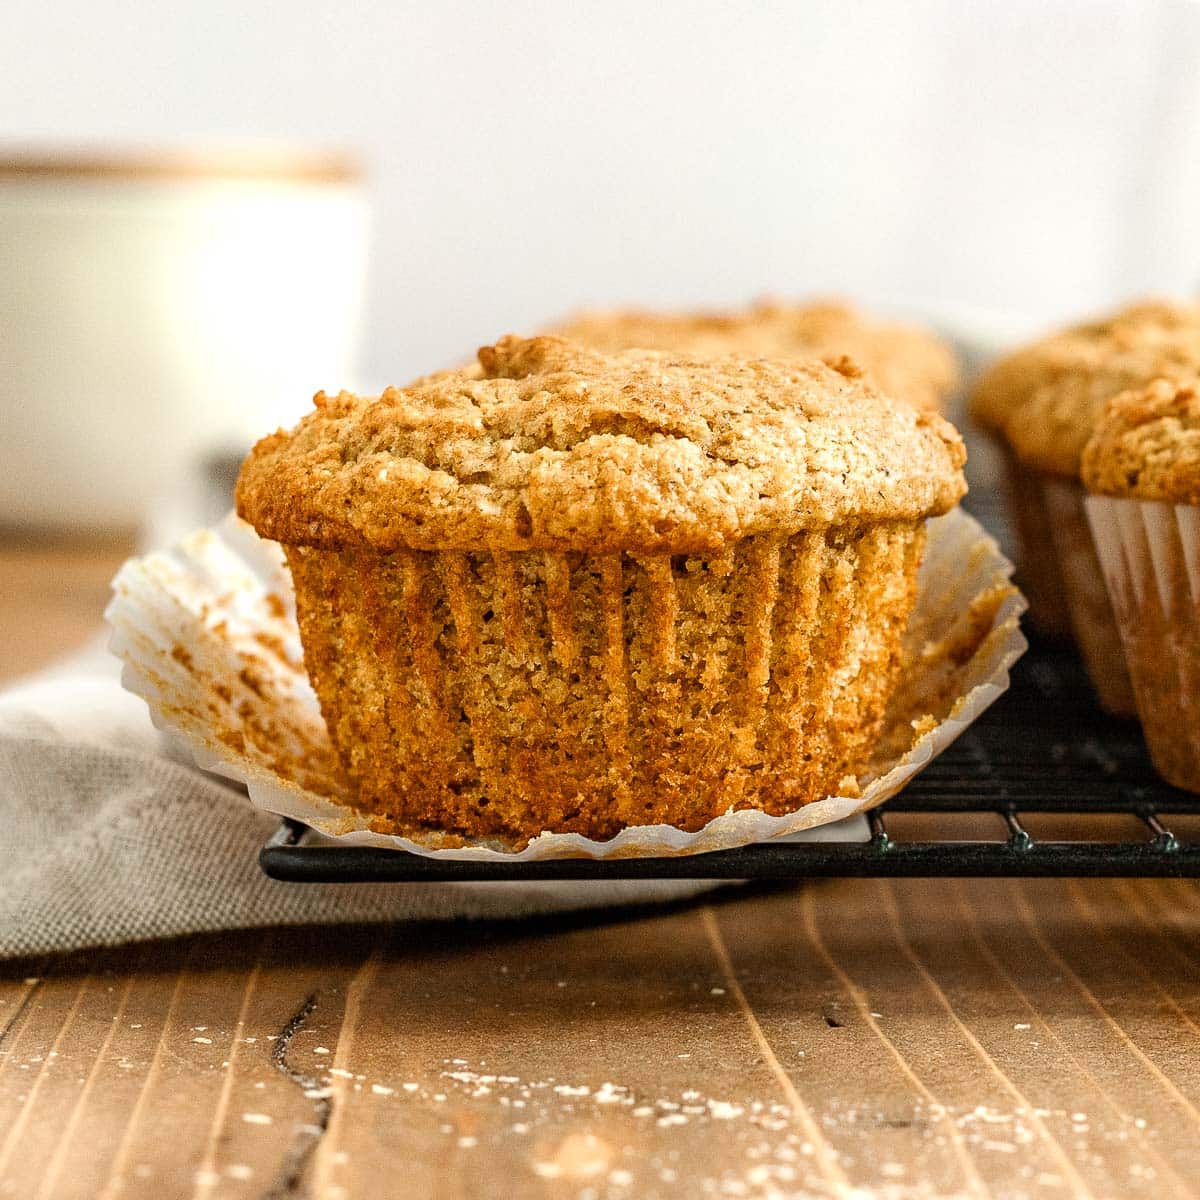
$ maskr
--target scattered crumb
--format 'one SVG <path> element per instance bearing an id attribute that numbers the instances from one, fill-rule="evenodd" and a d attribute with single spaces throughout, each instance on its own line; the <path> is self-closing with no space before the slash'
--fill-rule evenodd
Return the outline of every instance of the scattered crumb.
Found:
<path id="1" fill-rule="evenodd" d="M 709 1113 L 714 1119 L 723 1120 L 730 1120 L 740 1116 L 745 1112 L 741 1106 L 724 1101 L 710 1099 L 707 1103 Z"/>

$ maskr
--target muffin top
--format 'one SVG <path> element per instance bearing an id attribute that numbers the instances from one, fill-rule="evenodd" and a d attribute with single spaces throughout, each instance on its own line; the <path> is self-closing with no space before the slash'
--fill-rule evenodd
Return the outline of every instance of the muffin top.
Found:
<path id="1" fill-rule="evenodd" d="M 746 535 L 915 518 L 947 511 L 966 491 L 961 471 L 966 454 L 956 430 L 935 413 L 921 413 L 880 395 L 848 360 L 833 367 L 818 361 L 687 360 L 648 350 L 606 355 L 555 337 L 509 338 L 479 350 L 479 367 L 441 373 L 374 398 L 316 395 L 315 408 L 290 432 L 281 431 L 258 442 L 243 466 L 237 486 L 237 511 L 263 535 L 289 544 L 393 549 L 559 549 L 646 552 L 713 552 Z"/>
<path id="2" fill-rule="evenodd" d="M 1151 300 L 1128 308 L 1105 320 L 1078 325 L 1041 340 L 999 361 L 981 378 L 972 396 L 971 413 L 976 420 L 1003 436 L 1021 461 L 1037 469 L 1078 478 L 1081 456 L 1098 417 L 1111 398 L 1131 388 L 1140 388 L 1159 377 L 1186 383 L 1200 373 L 1200 306 Z"/>
<path id="3" fill-rule="evenodd" d="M 830 301 L 797 306 L 765 301 L 741 311 L 676 313 L 632 309 L 581 313 L 550 332 L 607 353 L 634 348 L 653 349 L 700 358 L 720 357 L 730 354 L 770 358 L 816 357 L 821 359 L 852 357 L 883 392 L 918 408 L 940 410 L 959 382 L 957 363 L 949 347 L 928 331 L 908 325 L 872 320 L 844 302 Z"/>
<path id="4" fill-rule="evenodd" d="M 1107 404 L 1082 455 L 1082 478 L 1088 489 L 1099 494 L 1192 505 L 1200 504 L 1200 395 L 1195 384 L 1179 384 L 1161 378 L 1147 387 L 1122 393 Z"/>

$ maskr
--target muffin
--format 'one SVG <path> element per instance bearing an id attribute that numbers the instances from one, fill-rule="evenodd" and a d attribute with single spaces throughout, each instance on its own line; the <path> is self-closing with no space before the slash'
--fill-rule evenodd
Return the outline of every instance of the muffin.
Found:
<path id="1" fill-rule="evenodd" d="M 1083 490 L 1079 481 L 1081 453 L 1106 402 L 1119 393 L 1163 377 L 1186 380 L 1200 368 L 1200 306 L 1155 301 L 1132 306 L 1107 319 L 1069 328 L 1039 341 L 998 362 L 979 380 L 971 399 L 971 417 L 1000 440 L 1006 452 L 1010 503 L 1021 544 L 1020 570 L 1033 624 L 1046 634 L 1074 633 L 1102 706 L 1115 714 L 1132 715 L 1136 708 L 1109 600 L 1083 510 Z"/>
<path id="2" fill-rule="evenodd" d="M 1121 636 L 1147 743 L 1156 768 L 1171 784 L 1200 793 L 1200 396 L 1197 384 L 1161 380 L 1113 399 L 1105 409 L 1082 455 L 1082 477 L 1090 495 L 1085 503 Z"/>
<path id="3" fill-rule="evenodd" d="M 858 363 L 881 391 L 918 408 L 942 411 L 958 383 L 958 368 L 952 349 L 930 332 L 914 326 L 873 320 L 845 303 L 828 301 L 797 306 L 765 301 L 741 311 L 676 313 L 634 309 L 580 314 L 551 331 L 605 353 L 640 347 L 705 358 L 730 354 L 769 358 L 813 357 L 831 361 L 846 356 Z"/>
<path id="4" fill-rule="evenodd" d="M 385 832 L 435 830 L 520 845 L 545 830 L 608 838 L 627 826 L 664 822 L 692 831 L 733 807 L 783 813 L 830 794 L 865 762 L 897 679 L 901 639 L 914 599 L 926 517 L 949 510 L 964 492 L 962 442 L 948 422 L 882 397 L 849 363 L 683 359 L 644 350 L 605 355 L 554 337 L 508 338 L 479 351 L 479 368 L 441 374 L 373 399 L 320 394 L 297 428 L 261 440 L 244 464 L 237 488 L 238 512 L 263 535 L 282 543 L 292 573 L 306 664 L 338 755 L 363 811 Z"/>

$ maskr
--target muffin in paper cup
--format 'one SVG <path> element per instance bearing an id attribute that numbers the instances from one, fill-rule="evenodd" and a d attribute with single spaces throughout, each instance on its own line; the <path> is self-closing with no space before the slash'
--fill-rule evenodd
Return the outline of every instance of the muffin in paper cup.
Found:
<path id="1" fill-rule="evenodd" d="M 993 365 L 976 383 L 970 402 L 972 419 L 1004 445 L 1010 461 L 1010 498 L 1022 545 L 1017 571 L 1029 589 L 1032 623 L 1044 633 L 1060 633 L 1068 623 L 1103 708 L 1117 715 L 1134 715 L 1133 691 L 1121 655 L 1114 652 L 1120 640 L 1084 514 L 1080 477 L 1082 452 L 1108 400 L 1130 388 L 1143 387 L 1159 377 L 1188 381 L 1200 368 L 1200 306 L 1190 303 L 1147 300 L 1101 319 L 1070 327 L 1020 349 Z"/>
<path id="2" fill-rule="evenodd" d="M 1116 617 L 1147 743 L 1156 769 L 1170 784 L 1200 793 L 1200 399 L 1194 386 L 1162 380 L 1114 398 L 1105 410 L 1083 455 L 1083 476 L 1088 489 L 1087 515 Z"/>
<path id="3" fill-rule="evenodd" d="M 875 806 L 893 795 L 948 746 L 1007 688 L 1009 669 L 1026 647 L 1018 626 L 1025 601 L 1011 583 L 1011 566 L 973 519 L 957 509 L 928 523 L 927 551 L 919 572 L 916 602 L 900 647 L 900 681 L 892 694 L 879 737 L 856 775 L 845 778 L 833 793 L 777 816 L 753 808 L 731 808 L 693 832 L 668 824 L 635 824 L 602 841 L 575 833 L 545 832 L 534 838 L 470 837 L 422 827 L 387 831 L 373 813 L 358 807 L 353 785 L 342 769 L 305 670 L 290 575 L 280 548 L 232 516 L 218 527 L 196 533 L 170 550 L 130 560 L 117 575 L 108 614 L 112 649 L 123 661 L 123 683 L 146 701 L 156 725 L 200 766 L 243 784 L 257 807 L 297 820 L 338 841 L 458 859 L 524 861 L 553 858 L 671 856 L 720 850 L 818 829 Z"/>
<path id="4" fill-rule="evenodd" d="M 947 511 L 964 492 L 962 440 L 944 420 L 881 396 L 851 363 L 725 359 L 695 361 L 642 350 L 605 355 L 557 338 L 508 338 L 479 352 L 479 369 L 444 373 L 374 399 L 317 396 L 316 409 L 292 431 L 262 440 L 243 466 L 237 492 L 239 513 L 288 555 L 305 662 L 342 768 L 379 828 L 525 841 L 547 830 L 603 840 L 638 824 L 668 824 L 693 832 L 733 807 L 779 815 L 829 794 L 867 758 L 899 676 L 900 643 L 913 605 L 927 517 Z"/>

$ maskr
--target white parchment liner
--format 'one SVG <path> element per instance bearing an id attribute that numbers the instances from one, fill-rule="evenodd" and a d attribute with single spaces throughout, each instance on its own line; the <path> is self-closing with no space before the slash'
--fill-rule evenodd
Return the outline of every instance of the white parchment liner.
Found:
<path id="1" fill-rule="evenodd" d="M 1200 507 L 1124 498 L 1089 496 L 1084 504 L 1120 633 L 1142 724 L 1155 767 L 1170 783 L 1200 792 Z"/>
<path id="2" fill-rule="evenodd" d="M 298 820 L 343 843 L 387 847 L 457 859 L 531 860 L 562 857 L 672 856 L 731 848 L 836 822 L 887 800 L 956 739 L 1008 686 L 1008 670 L 1027 646 L 1017 624 L 1025 601 L 1011 583 L 1011 565 L 971 516 L 957 510 L 932 522 L 917 603 L 906 639 L 904 673 L 873 763 L 860 781 L 860 794 L 832 796 L 780 817 L 749 810 L 727 812 L 694 833 L 663 825 L 629 827 L 604 843 L 576 834 L 543 834 L 518 853 L 495 840 L 464 845 L 421 830 L 409 837 L 373 832 L 368 818 L 353 811 L 303 665 L 290 582 L 280 550 L 232 516 L 216 528 L 195 533 L 171 550 L 128 561 L 117 575 L 106 616 L 112 628 L 111 649 L 124 661 L 123 686 L 146 700 L 156 725 L 186 749 L 199 766 L 244 783 L 253 802 L 265 810 Z"/>

